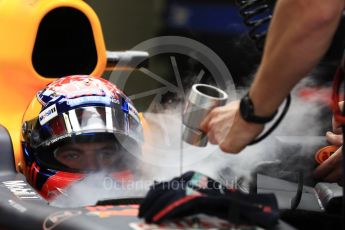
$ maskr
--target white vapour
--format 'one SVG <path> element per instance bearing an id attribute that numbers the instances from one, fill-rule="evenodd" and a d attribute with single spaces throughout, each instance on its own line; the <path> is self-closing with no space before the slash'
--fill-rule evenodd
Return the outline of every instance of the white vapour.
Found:
<path id="1" fill-rule="evenodd" d="M 148 189 L 151 184 L 151 181 L 137 180 L 126 180 L 116 179 L 112 177 L 106 172 L 101 172 L 97 173 L 90 174 L 84 179 L 75 183 L 71 186 L 66 189 L 62 190 L 60 195 L 49 204 L 57 207 L 77 207 L 89 205 L 95 205 L 99 201 L 113 199 L 117 199 L 133 197 L 143 197 L 146 193 Z"/>
<path id="2" fill-rule="evenodd" d="M 203 148 L 192 146 L 181 141 L 182 130 L 181 105 L 174 105 L 154 113 L 144 113 L 145 142 L 142 153 L 135 156 L 139 158 L 140 170 L 136 166 L 135 170 L 140 172 L 132 182 L 128 184 L 124 183 L 112 182 L 114 186 L 108 186 L 104 184 L 108 177 L 105 173 L 91 175 L 82 181 L 77 183 L 65 191 L 65 194 L 57 198 L 51 205 L 60 206 L 71 206 L 90 205 L 95 204 L 97 200 L 115 198 L 143 196 L 153 181 L 157 181 L 168 180 L 175 176 L 179 176 L 182 168 L 184 172 L 191 170 L 199 171 L 216 179 L 220 179 L 230 184 L 233 179 L 243 176 L 248 176 L 252 170 L 261 164 L 278 161 L 285 157 L 281 155 L 289 154 L 289 144 L 294 145 L 298 142 L 305 143 L 309 141 L 308 136 L 320 136 L 320 130 L 319 121 L 316 115 L 320 113 L 322 107 L 315 103 L 306 102 L 293 95 L 292 104 L 286 117 L 277 129 L 271 136 L 260 143 L 247 147 L 244 151 L 237 155 L 224 153 L 216 146 L 208 144 L 207 147 Z M 297 154 L 313 154 L 313 148 L 299 149 Z M 317 141 L 323 140 L 323 137 L 318 137 Z M 296 136 L 302 132 L 304 136 Z M 184 153 L 181 159 L 181 151 Z"/>

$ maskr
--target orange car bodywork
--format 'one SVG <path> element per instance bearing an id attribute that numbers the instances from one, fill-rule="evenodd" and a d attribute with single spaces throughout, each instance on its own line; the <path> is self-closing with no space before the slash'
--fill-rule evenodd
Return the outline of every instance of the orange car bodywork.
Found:
<path id="1" fill-rule="evenodd" d="M 105 69 L 106 65 L 106 52 L 100 23 L 96 14 L 86 3 L 81 0 L 0 0 L 0 124 L 6 127 L 9 131 L 12 141 L 14 151 L 17 170 L 18 170 L 18 163 L 22 156 L 20 144 L 21 123 L 23 114 L 26 108 L 38 90 L 42 89 L 45 85 L 54 80 L 54 78 L 45 78 L 36 72 L 32 63 L 32 54 L 38 29 L 41 21 L 46 14 L 52 10 L 61 7 L 69 7 L 80 11 L 87 17 L 92 27 L 94 40 L 97 52 L 97 64 L 90 74 L 96 76 L 101 76 Z"/>

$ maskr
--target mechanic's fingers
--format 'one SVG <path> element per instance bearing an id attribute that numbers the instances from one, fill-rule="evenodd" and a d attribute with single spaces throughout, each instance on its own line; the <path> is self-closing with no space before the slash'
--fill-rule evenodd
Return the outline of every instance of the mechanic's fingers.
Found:
<path id="1" fill-rule="evenodd" d="M 344 103 L 344 101 L 340 101 L 339 103 L 338 101 L 338 106 L 339 106 L 341 113 L 343 111 Z"/>
<path id="2" fill-rule="evenodd" d="M 318 166 L 314 171 L 314 177 L 321 179 L 326 178 L 335 168 L 340 167 L 341 167 L 342 153 L 342 148 L 341 146 L 338 150 L 325 161 Z"/>
<path id="3" fill-rule="evenodd" d="M 327 141 L 333 145 L 340 146 L 343 144 L 343 138 L 342 134 L 335 134 L 332 132 L 328 131 L 326 134 L 326 137 Z"/>
<path id="4" fill-rule="evenodd" d="M 214 111 L 218 108 L 214 108 L 216 109 L 211 110 L 206 116 L 203 120 L 200 125 L 200 129 L 204 131 L 205 133 L 209 132 L 210 128 L 211 128 L 209 124 L 210 120 L 211 121 L 215 114 L 215 112 Z"/>
<path id="5" fill-rule="evenodd" d="M 334 115 L 332 118 L 332 129 L 333 133 L 338 134 L 342 134 L 342 131 L 341 124 L 336 121 Z"/>
<path id="6" fill-rule="evenodd" d="M 209 124 L 210 129 L 208 130 L 207 137 L 209 142 L 214 145 L 218 144 L 218 141 L 217 141 L 215 128 L 212 123 L 211 121 Z"/>
<path id="7" fill-rule="evenodd" d="M 214 130 L 212 128 L 210 129 L 209 130 L 207 134 L 208 142 L 211 144 L 217 144 L 217 142 L 215 136 Z"/>
<path id="8" fill-rule="evenodd" d="M 234 123 L 230 130 L 225 139 L 220 145 L 221 150 L 228 153 L 238 153 L 244 149 L 247 145 L 259 135 L 264 128 L 264 126 L 260 124 L 249 123 L 245 121 L 240 117 L 239 113 L 237 113 L 235 117 Z"/>
<path id="9" fill-rule="evenodd" d="M 336 134 L 342 134 L 342 130 L 340 122 L 339 124 L 334 117 L 333 115 L 332 120 L 332 124 L 333 132 Z M 343 111 L 344 101 L 342 101 L 338 103 L 338 105 L 340 109 L 340 111 Z"/>
<path id="10" fill-rule="evenodd" d="M 213 134 L 212 135 L 208 135 L 208 140 L 210 143 L 215 145 L 218 144 Z"/>
<path id="11" fill-rule="evenodd" d="M 236 154 L 243 150 L 246 147 L 247 143 L 245 142 L 241 142 L 237 141 L 235 142 L 231 140 L 227 141 L 225 141 L 220 144 L 219 146 L 222 151 L 228 153 Z"/>
<path id="12" fill-rule="evenodd" d="M 323 181 L 328 182 L 339 182 L 341 181 L 342 173 L 342 167 L 337 167 L 333 169 L 323 180 Z"/>
<path id="13" fill-rule="evenodd" d="M 253 135 L 252 132 L 250 135 L 246 135 L 246 134 L 241 136 L 240 134 L 233 134 L 237 132 L 235 132 L 231 131 L 227 137 L 220 145 L 220 149 L 224 152 L 236 154 L 242 151 L 249 143 L 255 139 L 255 138 L 261 131 Z"/>

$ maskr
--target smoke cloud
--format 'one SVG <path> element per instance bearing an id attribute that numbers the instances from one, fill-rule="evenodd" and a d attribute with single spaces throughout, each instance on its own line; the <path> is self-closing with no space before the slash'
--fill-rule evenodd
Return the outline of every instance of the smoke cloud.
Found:
<path id="1" fill-rule="evenodd" d="M 244 151 L 236 155 L 223 153 L 218 146 L 209 144 L 203 148 L 190 145 L 181 141 L 182 129 L 182 104 L 180 103 L 155 107 L 155 112 L 147 112 L 143 114 L 144 119 L 145 141 L 141 153 L 134 153 L 137 162 L 131 170 L 136 173 L 131 181 L 123 181 L 109 177 L 109 173 L 105 172 L 89 175 L 83 180 L 66 189 L 63 194 L 50 204 L 55 206 L 72 207 L 83 205 L 93 205 L 99 200 L 129 197 L 143 197 L 150 186 L 155 181 L 169 180 L 173 177 L 179 176 L 183 172 L 191 170 L 198 171 L 232 186 L 240 178 L 245 178 L 249 181 L 252 170 L 258 169 L 269 174 L 277 174 L 277 170 L 286 171 L 295 171 L 302 170 L 310 172 L 314 166 L 312 159 L 317 147 L 325 144 L 320 123 L 320 119 L 317 115 L 321 114 L 325 107 L 317 102 L 304 101 L 298 95 L 298 90 L 309 83 L 304 81 L 293 91 L 291 106 L 286 117 L 277 129 L 265 140 L 255 145 L 247 147 Z M 245 91 L 238 91 L 237 95 L 242 95 Z"/>

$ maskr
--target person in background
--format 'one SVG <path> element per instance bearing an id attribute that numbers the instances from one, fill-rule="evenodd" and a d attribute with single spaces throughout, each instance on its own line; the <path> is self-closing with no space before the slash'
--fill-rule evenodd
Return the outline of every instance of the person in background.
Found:
<path id="1" fill-rule="evenodd" d="M 328 49 L 340 21 L 345 4 L 345 0 L 277 0 L 271 23 L 270 24 L 267 36 L 262 59 L 257 71 L 256 76 L 247 94 L 239 101 L 232 102 L 223 107 L 215 109 L 208 114 L 202 124 L 202 128 L 207 134 L 209 139 L 212 144 L 218 144 L 224 152 L 233 153 L 238 153 L 242 150 L 263 131 L 265 124 L 273 119 L 279 106 L 288 95 L 295 85 L 311 71 L 316 66 Z"/>

